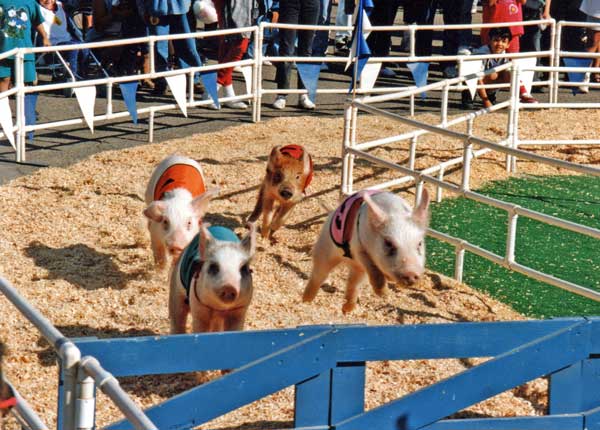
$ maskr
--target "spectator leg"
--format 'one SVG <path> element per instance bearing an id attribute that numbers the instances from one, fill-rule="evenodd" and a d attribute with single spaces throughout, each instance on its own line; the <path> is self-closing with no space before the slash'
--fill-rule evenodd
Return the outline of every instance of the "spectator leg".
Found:
<path id="1" fill-rule="evenodd" d="M 299 23 L 303 24 L 314 25 L 318 22 L 319 8 L 319 0 L 302 0 L 300 6 Z M 298 32 L 298 56 L 303 56 L 310 57 L 312 54 L 312 48 L 315 35 L 315 30 L 303 30 Z M 304 88 L 304 86 L 299 75 L 297 80 L 298 88 Z"/>
<path id="2" fill-rule="evenodd" d="M 329 34 L 329 30 L 321 30 L 316 32 L 312 47 L 312 56 L 325 56 L 328 46 Z M 329 25 L 331 12 L 332 4 L 331 0 L 320 0 L 319 2 L 318 25 Z"/>
<path id="3" fill-rule="evenodd" d="M 287 24 L 297 24 L 300 16 L 300 4 L 301 0 L 292 0 L 280 3 L 280 17 L 279 22 Z M 279 50 L 279 56 L 293 56 L 296 36 L 297 31 L 293 29 L 280 29 L 279 34 L 280 43 Z M 278 89 L 290 89 L 290 73 L 292 64 L 289 62 L 277 62 L 276 80 Z"/>

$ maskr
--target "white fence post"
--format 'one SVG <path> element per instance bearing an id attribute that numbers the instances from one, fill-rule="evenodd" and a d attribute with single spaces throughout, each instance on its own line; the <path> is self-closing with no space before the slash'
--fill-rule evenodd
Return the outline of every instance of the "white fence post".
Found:
<path id="1" fill-rule="evenodd" d="M 95 420 L 95 386 L 94 379 L 86 374 L 81 367 L 79 367 L 78 374 L 78 384 L 77 397 L 75 403 L 75 425 L 77 430 L 91 430 L 94 428 Z"/>
<path id="2" fill-rule="evenodd" d="M 15 55 L 16 59 L 15 84 L 18 90 L 16 97 L 16 128 L 17 126 L 16 141 L 17 152 L 16 161 L 18 162 L 22 162 L 26 161 L 26 152 L 25 148 L 26 144 L 26 134 L 24 130 L 25 124 L 25 103 L 24 80 L 24 55 L 21 49 Z"/>
<path id="3" fill-rule="evenodd" d="M 514 262 L 515 254 L 516 236 L 518 215 L 515 208 L 508 212 L 508 226 L 506 248 L 505 262 L 509 265 Z"/>
<path id="4" fill-rule="evenodd" d="M 464 259 L 465 255 L 465 249 L 460 245 L 455 246 L 455 264 L 454 279 L 459 282 L 463 282 Z"/>

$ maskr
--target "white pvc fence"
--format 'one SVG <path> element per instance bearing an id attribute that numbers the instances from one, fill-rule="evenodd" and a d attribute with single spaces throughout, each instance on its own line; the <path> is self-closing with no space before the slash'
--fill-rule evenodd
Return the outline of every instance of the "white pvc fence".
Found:
<path id="1" fill-rule="evenodd" d="M 518 217 L 523 216 L 548 224 L 592 237 L 600 242 L 600 230 L 551 216 L 471 191 L 469 185 L 472 159 L 492 150 L 506 155 L 507 170 L 515 172 L 518 158 L 545 164 L 583 174 L 600 177 L 600 168 L 578 164 L 539 155 L 519 149 L 520 145 L 561 144 L 600 145 L 600 139 L 580 141 L 566 140 L 519 140 L 518 131 L 519 108 L 528 106 L 519 102 L 520 69 L 517 63 L 513 62 L 476 74 L 478 78 L 490 73 L 510 69 L 511 74 L 510 91 L 510 100 L 485 109 L 447 120 L 447 97 L 442 98 L 442 118 L 439 125 L 432 125 L 372 106 L 377 103 L 411 97 L 424 91 L 448 87 L 466 79 L 461 77 L 428 85 L 419 89 L 378 96 L 369 96 L 352 101 L 346 108 L 342 156 L 343 161 L 342 180 L 342 194 L 353 193 L 353 173 L 354 159 L 358 157 L 400 173 L 399 177 L 368 187 L 370 189 L 385 189 L 402 184 L 415 182 L 415 195 L 419 198 L 424 182 L 437 187 L 436 200 L 441 201 L 442 190 L 507 211 L 508 223 L 505 256 L 498 255 L 459 238 L 429 228 L 428 235 L 455 247 L 455 279 L 462 281 L 465 250 L 471 252 L 508 269 L 577 294 L 600 301 L 600 293 L 591 289 L 530 268 L 515 261 L 516 236 Z M 462 157 L 458 157 L 419 171 L 415 169 L 415 156 L 419 136 L 434 133 L 464 142 Z M 407 133 L 359 143 L 357 139 L 358 118 L 357 114 L 359 110 L 392 119 L 418 129 Z M 493 111 L 509 108 L 506 138 L 497 143 L 473 135 L 473 123 L 475 119 Z M 409 157 L 408 166 L 400 165 L 365 152 L 369 149 L 403 141 L 409 141 Z M 452 165 L 462 167 L 462 180 L 459 186 L 444 181 L 445 170 Z M 449 126 L 458 124 L 467 122 L 466 133 L 450 130 Z M 544 68 L 551 72 L 556 72 L 558 68 Z M 473 145 L 479 145 L 481 149 L 474 151 Z M 568 107 L 572 104 L 559 104 Z M 546 107 L 555 107 L 553 103 Z"/>
<path id="2" fill-rule="evenodd" d="M 0 60 L 16 54 L 16 66 L 15 86 L 10 90 L 0 94 L 0 103 L 6 103 L 9 96 L 16 95 L 15 121 L 12 130 L 16 135 L 14 146 L 17 162 L 25 162 L 26 134 L 32 131 L 84 124 L 84 120 L 79 113 L 62 120 L 25 126 L 24 98 L 26 94 L 70 88 L 97 86 L 106 86 L 106 105 L 104 113 L 94 116 L 93 122 L 109 121 L 130 116 L 128 111 L 114 111 L 113 91 L 116 84 L 148 78 L 155 78 L 187 74 L 188 78 L 188 94 L 186 104 L 188 108 L 210 105 L 211 100 L 198 100 L 194 98 L 193 74 L 198 72 L 238 66 L 252 69 L 248 92 L 234 97 L 220 99 L 221 102 L 247 100 L 252 102 L 252 121 L 260 121 L 263 95 L 305 93 L 306 90 L 291 89 L 287 90 L 267 89 L 263 88 L 265 60 L 274 63 L 284 61 L 308 62 L 347 63 L 350 59 L 341 57 L 270 57 L 262 55 L 264 30 L 271 27 L 324 30 L 342 30 L 350 27 L 322 26 L 310 26 L 262 23 L 260 27 L 251 27 L 236 29 L 163 36 L 154 36 L 116 41 L 99 42 L 79 45 L 17 49 L 0 54 Z M 40 53 L 87 48 L 92 49 L 139 43 L 148 44 L 152 68 L 149 74 L 116 77 L 32 86 L 25 86 L 23 82 L 23 57 L 25 53 Z M 255 58 L 242 61 L 160 72 L 154 71 L 154 47 L 157 41 L 183 39 L 192 37 L 199 39 L 209 38 L 241 32 L 253 32 Z M 458 61 L 492 58 L 498 58 L 498 55 L 456 56 L 440 56 L 416 57 L 415 52 L 415 35 L 416 31 L 454 29 L 474 29 L 498 26 L 498 24 L 473 24 L 469 25 L 411 25 L 380 27 L 372 27 L 370 31 L 408 31 L 410 35 L 410 50 L 407 55 L 370 58 L 369 63 L 387 62 L 406 63 L 411 62 Z M 600 54 L 564 52 L 560 50 L 561 29 L 567 26 L 589 27 L 589 23 L 556 22 L 551 19 L 518 23 L 524 25 L 548 24 L 552 30 L 551 48 L 547 51 L 502 55 L 507 58 L 548 57 L 551 65 L 557 67 L 562 56 L 583 57 L 596 57 Z M 549 80 L 534 83 L 534 85 L 546 85 L 550 89 L 549 103 L 557 106 L 558 87 L 581 84 L 559 81 L 559 73 L 567 70 L 539 68 L 546 71 L 552 70 Z M 178 108 L 174 102 L 153 105 L 137 109 L 138 115 L 149 115 L 148 140 L 153 141 L 155 113 Z M 358 88 L 354 94 L 376 94 L 397 93 L 400 87 L 377 87 L 370 88 Z M 464 85 L 449 84 L 431 89 L 443 91 L 443 115 L 447 114 L 447 99 L 449 91 L 459 91 L 465 89 Z M 348 88 L 345 82 L 342 88 L 317 89 L 318 94 L 347 94 Z M 410 114 L 414 115 L 416 91 L 410 98 Z M 526 107 L 529 108 L 548 107 L 547 102 Z M 600 107 L 600 104 L 576 104 L 581 107 Z M 589 88 L 600 87 L 600 84 L 589 83 Z M 508 84 L 498 84 L 495 88 L 508 87 Z M 415 89 L 414 85 L 402 89 Z"/>
<path id="3" fill-rule="evenodd" d="M 24 298 L 17 291 L 10 283 L 0 276 L 0 291 L 39 332 L 53 348 L 57 355 L 64 372 L 64 395 L 62 407 L 62 413 L 63 421 L 58 423 L 57 430 L 91 430 L 95 428 L 95 384 L 101 389 L 131 423 L 136 430 L 158 430 L 141 409 L 120 386 L 116 378 L 102 368 L 100 364 L 95 358 L 86 356 L 82 357 L 80 351 L 72 341 L 64 336 L 60 331 Z M 19 396 L 16 410 L 18 414 L 18 419 L 28 426 L 31 430 L 46 430 L 47 428 L 23 398 Z"/>

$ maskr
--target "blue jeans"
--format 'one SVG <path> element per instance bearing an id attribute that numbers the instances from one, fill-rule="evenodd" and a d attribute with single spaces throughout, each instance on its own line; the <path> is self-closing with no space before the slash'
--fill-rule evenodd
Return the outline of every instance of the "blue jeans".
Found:
<path id="1" fill-rule="evenodd" d="M 327 50 L 328 44 L 328 30 L 320 30 L 316 31 L 312 47 L 312 56 L 325 56 Z M 320 0 L 320 6 L 317 25 L 329 25 L 332 6 L 332 2 L 329 0 Z"/>
<path id="2" fill-rule="evenodd" d="M 89 54 L 89 49 L 82 49 L 80 50 L 61 51 L 60 54 L 69 65 L 71 71 L 76 78 L 80 78 L 79 73 L 79 64 L 85 65 L 87 61 Z M 81 42 L 74 40 L 69 41 L 71 42 L 60 43 L 57 45 L 76 44 L 80 44 Z"/>
<path id="3" fill-rule="evenodd" d="M 173 15 L 159 16 L 159 21 L 157 25 L 148 25 L 150 35 L 167 35 L 172 34 L 191 33 L 186 14 L 181 15 Z M 172 40 L 177 57 L 178 65 L 181 68 L 202 66 L 202 62 L 197 50 L 194 38 Z M 164 71 L 168 69 L 168 41 L 164 40 L 156 42 L 156 71 Z M 194 82 L 199 82 L 200 78 L 199 73 L 195 73 Z"/>

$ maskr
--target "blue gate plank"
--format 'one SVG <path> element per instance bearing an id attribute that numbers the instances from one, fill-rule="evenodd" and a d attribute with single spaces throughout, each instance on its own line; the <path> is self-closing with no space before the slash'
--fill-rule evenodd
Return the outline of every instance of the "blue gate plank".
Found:
<path id="1" fill-rule="evenodd" d="M 339 343 L 341 348 L 338 354 L 338 361 L 362 361 L 453 358 L 476 357 L 492 357 L 543 336 L 586 320 L 582 318 L 566 318 L 543 321 L 525 321 L 469 323 L 366 327 L 361 326 L 345 328 L 339 332 L 342 338 Z"/>
<path id="2" fill-rule="evenodd" d="M 335 366 L 335 336 L 330 331 L 306 338 L 293 345 L 248 364 L 227 375 L 195 388 L 191 389 L 145 411 L 150 420 L 161 430 L 183 429 L 200 425 L 212 419 L 294 384 L 326 371 Z M 121 430 L 132 429 L 131 424 L 124 420 L 110 425 L 107 429 Z"/>
<path id="3" fill-rule="evenodd" d="M 549 388 L 551 393 L 549 401 L 549 414 L 555 414 L 576 413 L 586 411 L 596 407 L 600 406 L 600 359 L 591 359 L 589 360 L 584 360 L 551 375 Z"/>
<path id="4" fill-rule="evenodd" d="M 295 394 L 294 427 L 310 427 L 314 430 L 318 428 L 329 429 L 329 401 L 331 394 L 331 371 L 327 371 L 299 383 L 295 386 Z"/>
<path id="5" fill-rule="evenodd" d="M 584 430 L 584 417 L 578 413 L 571 415 L 538 416 L 524 417 L 490 418 L 443 420 L 421 428 L 420 430 L 521 430 Z"/>
<path id="6" fill-rule="evenodd" d="M 600 406 L 583 414 L 585 421 L 585 430 L 600 430 Z"/>
<path id="7" fill-rule="evenodd" d="M 75 342 L 84 355 L 90 355 L 99 359 L 105 369 L 116 376 L 163 374 L 237 367 L 284 347 L 291 345 L 304 336 L 310 336 L 332 327 L 315 326 L 296 329 L 162 336 L 153 336 L 105 339 L 80 339 Z M 475 323 L 366 327 L 336 327 L 341 337 L 338 360 L 352 362 L 382 360 L 455 358 L 493 356 L 582 320 L 581 317 L 546 321 L 534 321 Z M 596 352 L 600 354 L 600 339 L 596 344 Z M 600 338 L 600 330 L 596 330 Z"/>
<path id="8" fill-rule="evenodd" d="M 339 423 L 335 426 L 336 430 L 358 430 L 362 429 L 395 430 L 414 430 L 437 421 L 471 405 L 529 381 L 557 370 L 588 357 L 590 351 L 591 337 L 590 323 L 586 320 L 514 349 L 484 363 L 445 380 L 429 386 L 382 406 Z"/>
<path id="9" fill-rule="evenodd" d="M 331 330 L 331 326 L 313 326 L 299 329 L 252 331 L 139 337 L 104 339 L 79 339 L 74 341 L 83 354 L 96 357 L 107 371 L 118 377 L 157 374 L 165 374 L 220 369 L 233 369 L 271 353 L 296 343 L 301 340 L 319 333 Z"/>
<path id="10" fill-rule="evenodd" d="M 365 369 L 365 362 L 354 362 L 352 363 L 342 363 L 332 370 L 332 382 L 330 424 L 342 421 L 358 414 L 364 412 L 365 390 L 365 382 L 366 378 Z"/>

